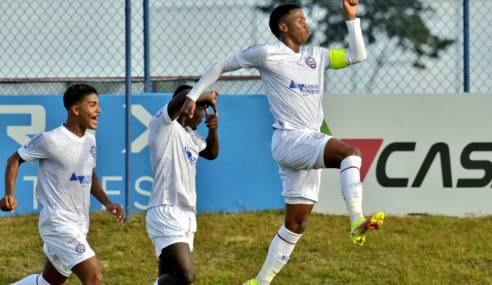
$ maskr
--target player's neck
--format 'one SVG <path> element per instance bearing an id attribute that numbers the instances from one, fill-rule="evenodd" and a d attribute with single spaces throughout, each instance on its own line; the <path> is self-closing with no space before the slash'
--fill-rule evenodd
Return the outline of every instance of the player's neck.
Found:
<path id="1" fill-rule="evenodd" d="M 188 127 L 187 126 L 187 122 L 188 124 L 186 117 L 183 115 L 181 115 L 176 119 L 179 124 L 184 128 Z"/>
<path id="2" fill-rule="evenodd" d="M 63 124 L 65 128 L 74 134 L 79 137 L 83 137 L 85 135 L 86 129 L 86 128 L 81 125 L 74 122 L 72 121 L 74 120 L 67 119 L 67 122 Z"/>
<path id="3" fill-rule="evenodd" d="M 289 38 L 284 37 L 284 38 L 281 39 L 282 42 L 293 51 L 296 53 L 299 53 L 300 51 L 300 46 L 302 46 L 295 43 Z"/>

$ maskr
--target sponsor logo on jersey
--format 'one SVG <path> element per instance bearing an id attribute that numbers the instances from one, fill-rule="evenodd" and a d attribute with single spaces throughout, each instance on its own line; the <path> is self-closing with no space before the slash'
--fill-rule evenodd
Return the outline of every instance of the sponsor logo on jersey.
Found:
<path id="1" fill-rule="evenodd" d="M 156 117 L 160 117 L 162 114 L 162 109 L 160 110 L 159 111 L 155 116 Z"/>
<path id="2" fill-rule="evenodd" d="M 186 145 L 184 148 L 184 149 L 186 156 L 191 165 L 193 165 L 197 160 L 197 159 L 195 156 L 194 158 L 192 154 L 188 149 Z"/>
<path id="3" fill-rule="evenodd" d="M 86 250 L 86 248 L 84 244 L 77 244 L 75 248 L 75 251 L 78 253 L 84 253 Z"/>
<path id="4" fill-rule="evenodd" d="M 259 47 L 264 46 L 264 44 L 254 44 L 250 46 L 244 50 L 242 51 L 244 52 L 248 51 L 247 50 Z"/>
<path id="5" fill-rule="evenodd" d="M 35 145 L 36 143 L 40 141 L 40 140 L 43 136 L 43 133 L 41 133 L 37 135 L 31 139 L 29 143 L 28 143 L 23 147 L 26 149 L 31 146 Z"/>
<path id="6" fill-rule="evenodd" d="M 91 148 L 90 152 L 93 158 L 96 158 L 97 156 L 97 150 L 96 146 L 91 146 Z"/>
<path id="7" fill-rule="evenodd" d="M 316 62 L 314 58 L 312 57 L 307 57 L 305 61 L 308 66 L 313 69 L 317 68 L 316 67 Z"/>
<path id="8" fill-rule="evenodd" d="M 296 83 L 292 80 L 289 87 L 291 89 L 298 89 L 301 93 L 304 96 L 308 96 L 314 94 L 319 94 L 320 92 L 320 90 L 319 85 L 306 84 L 302 84 Z"/>
<path id="9" fill-rule="evenodd" d="M 70 179 L 70 181 L 78 181 L 83 187 L 88 186 L 90 186 L 92 183 L 92 175 L 86 175 L 78 176 L 74 173 L 73 173 Z"/>

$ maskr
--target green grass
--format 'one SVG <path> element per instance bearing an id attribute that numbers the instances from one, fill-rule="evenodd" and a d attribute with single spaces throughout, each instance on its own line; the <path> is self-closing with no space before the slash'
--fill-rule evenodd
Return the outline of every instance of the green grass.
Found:
<path id="1" fill-rule="evenodd" d="M 387 217 L 381 230 L 371 233 L 363 247 L 352 245 L 349 240 L 349 217 L 317 214 L 311 214 L 307 230 L 298 243 L 288 263 L 271 284 L 450 284 L 492 284 L 492 217 L 474 218 L 460 218 L 437 216 L 409 217 Z M 283 211 L 262 211 L 253 213 L 226 214 L 224 213 L 198 215 L 198 231 L 196 235 L 194 256 L 197 267 L 197 278 L 194 284 L 241 284 L 246 280 L 256 276 L 264 261 L 270 242 L 283 221 Z M 157 262 L 152 244 L 146 233 L 144 213 L 132 214 L 132 220 L 120 228 L 110 214 L 91 214 L 91 226 L 88 239 L 97 256 L 102 269 L 105 284 L 153 284 L 157 275 Z M 1 241 L 0 246 L 0 284 L 10 284 L 30 274 L 42 272 L 45 257 L 37 228 L 38 215 L 0 218 Z M 81 284 L 73 274 L 65 284 Z"/>

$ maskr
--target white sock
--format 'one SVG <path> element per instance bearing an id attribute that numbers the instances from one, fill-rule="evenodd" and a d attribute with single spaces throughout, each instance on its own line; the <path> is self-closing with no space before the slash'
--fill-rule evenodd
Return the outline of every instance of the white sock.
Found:
<path id="1" fill-rule="evenodd" d="M 39 276 L 37 282 L 38 285 L 51 285 L 43 278 L 42 274 L 39 274 Z"/>
<path id="2" fill-rule="evenodd" d="M 50 284 L 46 282 L 42 276 L 42 274 L 35 274 L 28 276 L 21 280 L 11 285 L 50 285 Z"/>
<path id="3" fill-rule="evenodd" d="M 269 285 L 275 276 L 282 268 L 288 261 L 297 241 L 301 238 L 302 234 L 297 234 L 292 232 L 285 228 L 283 224 L 274 238 L 271 244 L 264 264 L 260 272 L 257 277 L 260 285 Z"/>
<path id="4" fill-rule="evenodd" d="M 360 180 L 360 176 L 361 158 L 358 156 L 348 156 L 341 162 L 340 171 L 340 178 L 342 193 L 346 203 L 348 212 L 351 220 L 351 223 L 360 218 L 363 217 L 362 208 L 362 183 Z"/>
<path id="5" fill-rule="evenodd" d="M 159 279 L 158 277 L 153 285 L 158 285 L 158 281 Z"/>

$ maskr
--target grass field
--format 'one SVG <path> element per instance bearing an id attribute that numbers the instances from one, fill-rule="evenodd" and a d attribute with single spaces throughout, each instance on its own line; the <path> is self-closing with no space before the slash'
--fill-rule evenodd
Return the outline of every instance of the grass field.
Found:
<path id="1" fill-rule="evenodd" d="M 459 218 L 436 216 L 406 217 L 387 217 L 381 230 L 370 234 L 365 245 L 361 247 L 351 244 L 348 238 L 349 228 L 349 217 L 312 214 L 306 232 L 297 245 L 289 262 L 277 276 L 271 284 L 458 284 L 492 284 L 492 217 L 474 218 Z M 198 216 L 198 231 L 196 235 L 194 256 L 197 267 L 197 278 L 194 284 L 240 284 L 250 278 L 255 277 L 262 265 L 271 240 L 283 221 L 283 211 L 263 211 L 234 214 L 203 214 Z M 153 284 L 157 274 L 157 263 L 153 247 L 145 229 L 145 217 L 143 213 L 132 214 L 132 220 L 119 227 L 111 215 L 97 213 L 91 215 L 91 226 L 88 239 L 97 256 L 102 269 L 105 284 L 130 284 L 134 285 Z M 30 274 L 42 272 L 44 255 L 37 227 L 38 215 L 0 218 L 1 241 L 0 246 L 0 284 L 10 284 Z M 81 284 L 73 274 L 65 284 Z"/>

